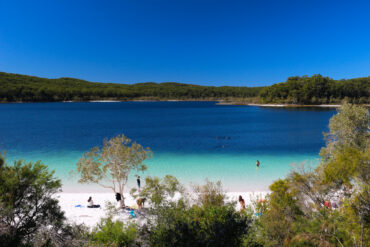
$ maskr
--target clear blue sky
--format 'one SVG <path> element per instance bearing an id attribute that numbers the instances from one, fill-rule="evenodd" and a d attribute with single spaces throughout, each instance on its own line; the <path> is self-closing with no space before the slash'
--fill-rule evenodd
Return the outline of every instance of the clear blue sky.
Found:
<path id="1" fill-rule="evenodd" d="M 310 75 L 318 73 L 337 79 L 370 76 L 370 1 L 319 1 L 305 0 L 283 1 L 274 0 L 268 1 L 256 0 L 250 1 L 154 0 L 150 1 L 142 0 L 44 0 L 0 0 L 0 71 L 33 75 L 52 78 L 63 77 L 73 77 L 94 81 L 128 83 L 151 81 L 159 82 L 170 81 L 208 85 L 243 85 L 248 86 L 267 85 L 285 80 L 288 76 L 301 75 Z"/>

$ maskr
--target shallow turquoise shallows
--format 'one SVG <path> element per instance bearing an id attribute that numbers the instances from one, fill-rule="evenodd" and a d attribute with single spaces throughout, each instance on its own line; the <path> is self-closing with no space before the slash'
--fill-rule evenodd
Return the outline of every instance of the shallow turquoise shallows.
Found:
<path id="1" fill-rule="evenodd" d="M 228 191 L 256 191 L 267 190 L 269 185 L 273 180 L 284 177 L 289 171 L 292 165 L 304 162 L 314 166 L 319 162 L 318 152 L 324 144 L 322 132 L 327 131 L 329 119 L 337 111 L 333 109 L 315 108 L 269 108 L 246 106 L 217 105 L 213 102 L 105 102 L 103 103 L 42 103 L 0 104 L 0 150 L 6 150 L 8 162 L 20 158 L 31 161 L 41 160 L 56 171 L 56 175 L 62 179 L 65 191 L 81 191 L 92 187 L 76 186 L 77 177 L 70 174 L 82 153 L 97 145 L 101 145 L 104 138 L 109 138 L 122 133 L 146 147 L 153 149 L 154 157 L 147 162 L 149 169 L 141 176 L 152 175 L 163 176 L 167 174 L 175 175 L 183 184 L 200 183 L 206 179 L 222 181 Z M 129 182 L 129 187 L 135 185 L 133 175 Z M 256 160 L 261 162 L 260 168 L 256 168 Z"/>

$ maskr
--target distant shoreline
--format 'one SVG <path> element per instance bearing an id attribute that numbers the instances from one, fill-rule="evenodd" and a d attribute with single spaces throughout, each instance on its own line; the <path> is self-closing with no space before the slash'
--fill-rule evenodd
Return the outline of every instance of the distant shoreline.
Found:
<path id="1" fill-rule="evenodd" d="M 0 104 L 11 104 L 34 103 L 108 103 L 131 102 L 216 102 L 215 105 L 223 105 L 246 106 L 256 106 L 260 107 L 283 108 L 299 108 L 299 107 L 303 108 L 307 107 L 328 108 L 337 108 L 341 107 L 341 104 L 320 104 L 316 105 L 310 104 L 281 104 L 275 103 L 277 104 L 271 103 L 267 104 L 261 103 L 251 103 L 245 102 L 231 101 L 216 99 L 141 99 L 123 100 L 119 100 L 110 99 L 106 100 L 92 100 L 82 101 L 78 100 L 72 101 L 45 101 L 40 102 L 30 101 L 5 102 L 0 102 Z M 370 104 L 365 104 L 366 107 L 370 107 Z"/>
<path id="2" fill-rule="evenodd" d="M 220 105 L 231 105 L 250 106 L 267 107 L 282 108 L 286 108 L 290 107 L 294 108 L 301 107 L 312 107 L 331 108 L 336 108 L 341 107 L 341 104 L 324 104 L 316 105 L 292 104 L 262 104 L 252 103 L 234 102 L 223 102 L 221 101 L 215 104 Z M 365 105 L 368 107 L 370 106 L 370 105 Z"/>
<path id="3" fill-rule="evenodd" d="M 105 103 L 124 102 L 198 102 L 220 102 L 223 100 L 217 99 L 138 99 L 124 100 L 108 99 L 106 100 L 79 100 L 59 101 L 0 101 L 0 104 L 11 104 L 32 103 Z"/>

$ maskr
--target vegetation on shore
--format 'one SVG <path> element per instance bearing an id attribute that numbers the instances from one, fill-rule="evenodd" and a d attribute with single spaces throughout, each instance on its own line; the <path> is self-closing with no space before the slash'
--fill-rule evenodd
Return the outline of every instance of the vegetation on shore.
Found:
<path id="1" fill-rule="evenodd" d="M 60 182 L 39 163 L 34 164 L 16 161 L 14 166 L 8 165 L 0 155 L 0 245 L 4 243 L 13 246 L 210 246 L 269 246 L 273 247 L 284 246 L 342 246 L 364 247 L 370 245 L 370 186 L 369 113 L 366 108 L 345 103 L 339 110 L 337 114 L 330 119 L 329 132 L 325 134 L 326 144 L 320 152 L 321 162 L 317 167 L 311 168 L 303 164 L 297 166 L 286 178 L 275 181 L 270 187 L 270 194 L 263 200 L 258 200 L 244 210 L 237 211 L 235 207 L 236 202 L 228 202 L 220 182 L 215 183 L 206 181 L 205 185 L 195 186 L 192 194 L 188 193 L 175 177 L 168 175 L 162 179 L 155 177 L 147 177 L 141 191 L 134 189 L 130 193 L 137 198 L 145 198 L 150 206 L 146 211 L 146 221 L 143 225 L 129 224 L 113 220 L 113 212 L 108 213 L 108 218 L 102 220 L 93 231 L 89 231 L 82 226 L 72 226 L 68 224 L 56 201 L 52 196 L 60 187 Z M 120 155 L 125 156 L 130 152 L 130 157 L 142 154 L 142 150 L 127 147 L 126 139 L 119 136 L 112 139 L 116 145 L 104 145 L 106 155 L 91 156 L 78 164 L 81 169 L 94 167 L 98 177 L 102 174 L 97 169 L 105 164 L 116 172 L 120 172 L 120 166 L 128 174 L 135 165 L 141 165 L 144 159 L 117 159 L 117 163 L 126 162 L 129 166 L 111 165 Z M 80 174 L 84 181 L 97 182 L 96 177 L 87 174 Z M 127 176 L 116 177 L 116 181 L 125 181 Z M 117 147 L 119 139 L 122 147 Z"/>
<path id="2" fill-rule="evenodd" d="M 351 103 L 358 104 L 366 104 L 370 102 L 370 77 L 359 78 L 343 80 L 334 80 L 328 77 L 324 77 L 320 75 L 315 75 L 311 77 L 306 76 L 300 77 L 289 77 L 285 83 L 278 83 L 268 87 L 263 88 L 260 92 L 259 95 L 263 103 L 273 103 L 296 104 L 308 104 L 312 105 L 319 104 L 325 104 L 340 103 L 344 100 Z"/>
<path id="3" fill-rule="evenodd" d="M 0 72 L 0 102 L 46 102 L 69 101 L 109 100 L 135 100 L 140 99 L 163 100 L 193 100 L 195 99 L 200 100 L 204 99 L 213 100 L 229 98 L 244 98 L 257 96 L 262 87 L 221 87 L 203 86 L 171 82 L 159 83 L 148 82 L 146 83 L 138 83 L 130 85 L 126 84 L 108 83 L 97 83 L 71 78 L 50 79 L 23 75 Z"/>
<path id="4" fill-rule="evenodd" d="M 220 87 L 185 84 L 172 82 L 158 83 L 153 82 L 130 84 L 104 83 L 88 82 L 88 81 L 71 78 L 50 79 L 24 75 L 0 72 L 0 102 L 48 102 L 71 101 L 110 100 L 118 100 L 122 101 L 137 100 L 203 100 L 216 101 L 221 100 L 237 104 L 255 103 L 292 104 L 312 105 L 321 104 L 336 104 L 340 103 L 344 100 L 351 103 L 360 104 L 366 104 L 370 103 L 370 77 L 359 78 L 344 80 L 334 80 L 330 78 L 319 75 L 288 78 L 286 82 L 278 83 L 271 86 L 261 87 L 244 87 L 224 86 Z"/>

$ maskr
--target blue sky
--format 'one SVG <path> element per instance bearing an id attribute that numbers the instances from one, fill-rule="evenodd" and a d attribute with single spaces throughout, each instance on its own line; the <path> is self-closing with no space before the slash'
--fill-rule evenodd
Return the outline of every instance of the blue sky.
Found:
<path id="1" fill-rule="evenodd" d="M 50 78 L 73 77 L 93 81 L 127 83 L 151 81 L 159 82 L 170 81 L 208 85 L 238 85 L 249 86 L 268 85 L 285 80 L 288 76 L 322 74 L 337 79 L 370 76 L 370 1 L 306 1 L 302 0 L 288 1 L 268 1 L 256 0 L 250 1 L 154 0 L 150 1 L 144 0 L 85 0 L 44 0 L 0 0 L 0 71 L 33 75 Z"/>

